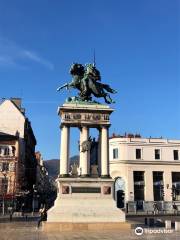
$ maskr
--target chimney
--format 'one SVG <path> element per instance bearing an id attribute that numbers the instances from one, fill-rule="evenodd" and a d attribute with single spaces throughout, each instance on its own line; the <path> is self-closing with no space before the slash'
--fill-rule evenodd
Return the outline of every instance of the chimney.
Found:
<path id="1" fill-rule="evenodd" d="M 10 99 L 21 111 L 21 107 L 22 99 L 20 98 L 12 98 Z"/>

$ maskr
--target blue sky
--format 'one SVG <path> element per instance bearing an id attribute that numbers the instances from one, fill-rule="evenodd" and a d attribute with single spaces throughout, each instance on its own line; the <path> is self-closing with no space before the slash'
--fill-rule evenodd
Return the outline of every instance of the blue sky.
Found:
<path id="1" fill-rule="evenodd" d="M 89 1 L 81 0 L 52 0 L 33 0 L 29 1 L 19 0 L 0 0 L 0 97 L 22 97 L 27 116 L 31 121 L 38 142 L 37 149 L 41 151 L 45 159 L 55 158 L 59 156 L 59 144 L 60 139 L 59 122 L 57 114 L 57 107 L 62 104 L 67 96 L 75 95 L 76 91 L 57 93 L 56 88 L 70 79 L 69 68 L 72 62 L 88 63 L 92 61 L 94 47 L 96 51 L 96 58 L 97 66 L 101 73 L 103 82 L 108 83 L 119 92 L 114 96 L 116 103 L 111 106 L 116 109 L 111 118 L 112 125 L 110 131 L 122 134 L 125 132 L 138 133 L 145 137 L 157 137 L 162 136 L 166 138 L 180 139 L 180 74 L 179 70 L 180 58 L 179 44 L 180 22 L 180 4 L 178 0 L 93 0 Z M 72 134 L 71 155 L 77 153 L 76 143 L 79 132 L 73 129 Z"/>

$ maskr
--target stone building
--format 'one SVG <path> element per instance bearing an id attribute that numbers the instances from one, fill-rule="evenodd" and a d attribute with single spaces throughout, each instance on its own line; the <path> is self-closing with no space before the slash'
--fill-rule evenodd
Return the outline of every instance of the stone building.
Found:
<path id="1" fill-rule="evenodd" d="M 18 168 L 17 162 L 18 162 L 19 142 L 19 137 L 8 134 L 7 134 L 0 132 L 0 200 L 1 208 L 4 200 L 10 204 L 15 200 L 16 194 L 18 191 L 18 185 L 17 172 Z"/>
<path id="2" fill-rule="evenodd" d="M 2 166 L 0 170 L 1 182 L 5 181 L 3 177 L 5 170 L 7 175 L 6 182 L 10 181 L 10 172 L 13 172 L 9 169 L 13 169 L 14 174 L 11 178 L 15 182 L 14 187 L 14 192 L 16 196 L 19 200 L 19 205 L 21 205 L 22 201 L 26 201 L 25 198 L 29 199 L 28 201 L 31 201 L 32 192 L 33 186 L 36 181 L 36 165 L 35 150 L 36 140 L 32 129 L 31 124 L 25 114 L 25 109 L 21 105 L 21 98 L 12 98 L 10 99 L 3 99 L 0 104 L 0 130 L 1 134 L 0 141 L 0 161 Z M 30 207 L 31 203 L 27 202 L 28 207 Z M 6 187 L 8 192 L 10 187 Z M 14 168 L 10 167 L 14 165 Z"/>
<path id="3" fill-rule="evenodd" d="M 110 158 L 110 173 L 112 177 L 117 180 L 117 187 L 121 193 L 119 197 L 127 203 L 135 200 L 138 208 L 143 208 L 144 202 L 154 201 L 169 202 L 175 201 L 180 203 L 180 140 L 171 140 L 159 138 L 142 138 L 138 135 L 120 136 L 113 135 L 109 141 L 110 146 L 109 150 Z"/>
<path id="4" fill-rule="evenodd" d="M 38 193 L 34 195 L 35 203 L 35 208 L 39 209 L 41 205 L 51 206 L 56 196 L 56 188 L 55 184 L 54 179 L 50 179 L 49 175 L 44 163 L 41 153 L 39 152 L 40 151 L 36 152 L 37 165 L 36 174 L 36 187 L 35 185 L 36 193 Z"/>

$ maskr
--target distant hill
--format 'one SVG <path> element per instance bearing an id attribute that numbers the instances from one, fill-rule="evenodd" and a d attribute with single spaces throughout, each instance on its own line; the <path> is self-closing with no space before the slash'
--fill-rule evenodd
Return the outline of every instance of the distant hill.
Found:
<path id="1" fill-rule="evenodd" d="M 51 159 L 49 160 L 44 160 L 45 167 L 46 167 L 50 177 L 57 178 L 57 177 L 59 173 L 59 170 L 60 166 L 59 168 L 60 160 L 58 159 Z M 80 156 L 76 155 L 70 158 L 70 164 L 76 163 L 77 165 L 79 162 L 79 157 Z"/>

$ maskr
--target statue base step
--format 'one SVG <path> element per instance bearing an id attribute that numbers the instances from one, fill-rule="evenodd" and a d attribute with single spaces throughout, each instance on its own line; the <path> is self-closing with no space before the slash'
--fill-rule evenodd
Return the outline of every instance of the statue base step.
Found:
<path id="1" fill-rule="evenodd" d="M 129 223 L 124 222 L 116 223 L 117 222 L 109 223 L 111 222 L 107 223 L 100 222 L 102 223 L 97 222 L 93 223 L 73 223 L 65 222 L 67 223 L 59 222 L 43 222 L 42 224 L 42 228 L 44 232 L 65 232 L 85 231 L 104 231 L 113 230 L 126 231 L 130 231 L 131 227 L 131 224 Z"/>
<path id="2" fill-rule="evenodd" d="M 90 178 L 57 178 L 59 192 L 54 206 L 48 211 L 48 215 L 47 222 L 45 225 L 50 226 L 56 223 L 56 224 L 60 230 L 64 226 L 68 226 L 67 228 L 73 229 L 75 225 L 71 225 L 77 223 L 79 227 L 82 226 L 87 229 L 92 228 L 93 224 L 97 225 L 98 222 L 102 228 L 106 225 L 112 226 L 112 223 L 118 223 L 114 225 L 114 226 L 121 222 L 125 222 L 125 213 L 120 209 L 116 208 L 116 203 L 113 198 L 114 192 L 114 182 L 112 179 Z"/>

